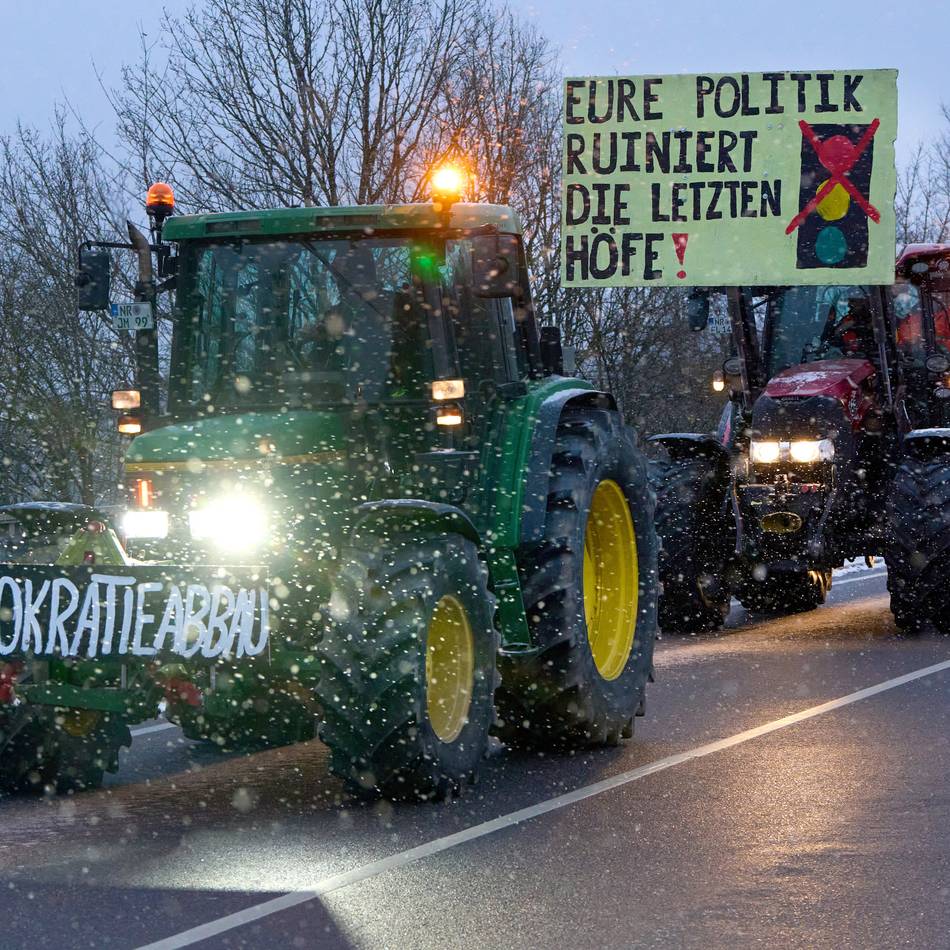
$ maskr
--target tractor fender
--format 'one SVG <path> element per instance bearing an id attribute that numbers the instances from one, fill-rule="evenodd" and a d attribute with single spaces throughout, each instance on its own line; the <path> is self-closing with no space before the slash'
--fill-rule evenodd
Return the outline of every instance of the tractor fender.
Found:
<path id="1" fill-rule="evenodd" d="M 519 541 L 521 545 L 537 543 L 545 537 L 548 486 L 558 427 L 563 412 L 567 406 L 606 410 L 611 420 L 611 433 L 619 435 L 623 428 L 623 421 L 614 399 L 610 394 L 590 389 L 573 388 L 558 391 L 542 402 L 537 411 L 523 487 L 522 512 Z"/>
<path id="2" fill-rule="evenodd" d="M 703 434 L 674 432 L 657 434 L 649 438 L 648 442 L 658 444 L 665 448 L 672 461 L 701 456 L 716 460 L 727 460 L 730 452 L 713 435 Z"/>
<path id="3" fill-rule="evenodd" d="M 481 539 L 471 519 L 460 509 L 451 505 L 418 499 L 392 499 L 365 503 L 357 507 L 355 523 L 351 534 L 354 539 L 368 535 L 379 537 L 385 535 L 390 529 L 457 534 L 479 544 Z"/>
<path id="4" fill-rule="evenodd" d="M 940 455 L 950 453 L 950 428 L 926 428 L 913 430 L 906 434 L 902 443 L 904 454 L 917 461 L 927 461 Z"/>

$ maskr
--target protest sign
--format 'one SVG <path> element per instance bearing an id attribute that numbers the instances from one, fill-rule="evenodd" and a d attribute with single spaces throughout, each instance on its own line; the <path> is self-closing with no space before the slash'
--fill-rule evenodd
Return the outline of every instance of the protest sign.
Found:
<path id="1" fill-rule="evenodd" d="M 715 286 L 797 284 L 884 284 L 893 282 L 895 254 L 894 196 L 896 185 L 894 149 L 897 127 L 896 70 L 830 70 L 825 71 L 574 78 L 565 81 L 561 269 L 564 286 Z"/>

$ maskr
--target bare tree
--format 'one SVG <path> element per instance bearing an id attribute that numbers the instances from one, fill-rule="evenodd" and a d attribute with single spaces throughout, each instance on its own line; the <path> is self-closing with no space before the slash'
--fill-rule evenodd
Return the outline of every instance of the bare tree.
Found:
<path id="1" fill-rule="evenodd" d="M 944 106 L 943 112 L 948 125 L 937 141 L 928 145 L 919 143 L 907 165 L 899 172 L 895 204 L 898 244 L 940 242 L 950 240 L 950 138 L 950 110 Z"/>
<path id="2" fill-rule="evenodd" d="M 143 183 L 163 176 L 175 181 L 185 206 L 209 210 L 411 200 L 421 193 L 427 157 L 449 150 L 453 140 L 449 111 L 450 75 L 463 50 L 477 8 L 473 0 L 232 0 L 208 0 L 168 26 L 164 68 L 155 69 L 153 51 L 146 47 L 139 64 L 124 69 L 122 87 L 113 98 L 130 168 Z"/>
<path id="3" fill-rule="evenodd" d="M 119 439 L 108 401 L 108 391 L 131 380 L 131 340 L 116 335 L 98 314 L 76 313 L 75 300 L 76 253 L 81 240 L 91 234 L 117 234 L 122 216 L 115 213 L 117 181 L 103 170 L 100 153 L 89 137 L 69 138 L 62 111 L 56 113 L 48 136 L 21 126 L 14 135 L 0 139 L 0 185 L 7 199 L 0 206 L 0 423 L 4 443 L 4 464 L 0 472 L 0 496 L 8 500 L 47 496 L 91 504 L 112 498 L 118 481 Z"/>
<path id="4" fill-rule="evenodd" d="M 476 175 L 475 198 L 491 202 L 517 205 L 528 213 L 537 200 L 540 176 L 549 155 L 547 119 L 553 99 L 559 94 L 556 55 L 549 41 L 532 28 L 519 22 L 509 11 L 482 7 L 471 15 L 459 60 L 452 71 L 449 122 L 455 144 L 471 165 Z"/>

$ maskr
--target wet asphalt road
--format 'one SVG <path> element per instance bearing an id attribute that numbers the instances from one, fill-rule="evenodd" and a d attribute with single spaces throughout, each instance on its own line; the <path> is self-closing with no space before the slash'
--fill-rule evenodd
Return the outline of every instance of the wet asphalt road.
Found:
<path id="1" fill-rule="evenodd" d="M 118 773 L 102 791 L 50 800 L 7 799 L 0 806 L 0 947 L 179 947 L 759 947 L 950 947 L 950 667 L 895 685 L 891 680 L 950 660 L 950 639 L 934 634 L 898 639 L 889 616 L 882 570 L 840 575 L 825 608 L 773 621 L 733 611 L 726 631 L 715 637 L 664 636 L 657 653 L 657 675 L 636 739 L 619 748 L 565 758 L 527 757 L 496 748 L 478 786 L 456 801 L 434 806 L 356 805 L 344 798 L 320 743 L 230 757 L 191 743 L 163 723 L 142 726 Z M 852 694 L 883 683 L 871 696 Z"/>

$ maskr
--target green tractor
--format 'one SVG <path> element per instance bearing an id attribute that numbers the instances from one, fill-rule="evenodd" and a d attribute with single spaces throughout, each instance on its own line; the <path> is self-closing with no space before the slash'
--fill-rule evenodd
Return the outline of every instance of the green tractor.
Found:
<path id="1" fill-rule="evenodd" d="M 508 207 L 464 203 L 448 191 L 431 204 L 288 210 L 171 216 L 172 192 L 164 185 L 150 189 L 151 242 L 130 224 L 131 245 L 88 242 L 80 253 L 80 306 L 107 306 L 111 247 L 137 251 L 139 307 L 121 311 L 136 326 L 137 386 L 112 394 L 121 431 L 134 435 L 125 458 L 127 509 L 114 523 L 101 512 L 51 503 L 6 507 L 0 553 L 0 784 L 8 789 L 94 787 L 130 741 L 129 725 L 165 712 L 188 736 L 235 748 L 320 738 L 331 750 L 332 769 L 355 795 L 439 799 L 473 780 L 492 733 L 519 747 L 567 749 L 613 743 L 630 736 L 651 674 L 657 597 L 656 546 L 646 465 L 611 396 L 564 374 L 561 341 L 555 328 L 539 328 L 531 300 L 518 216 Z M 160 342 L 148 306 L 165 290 L 174 290 L 166 388 L 159 373 Z"/>

